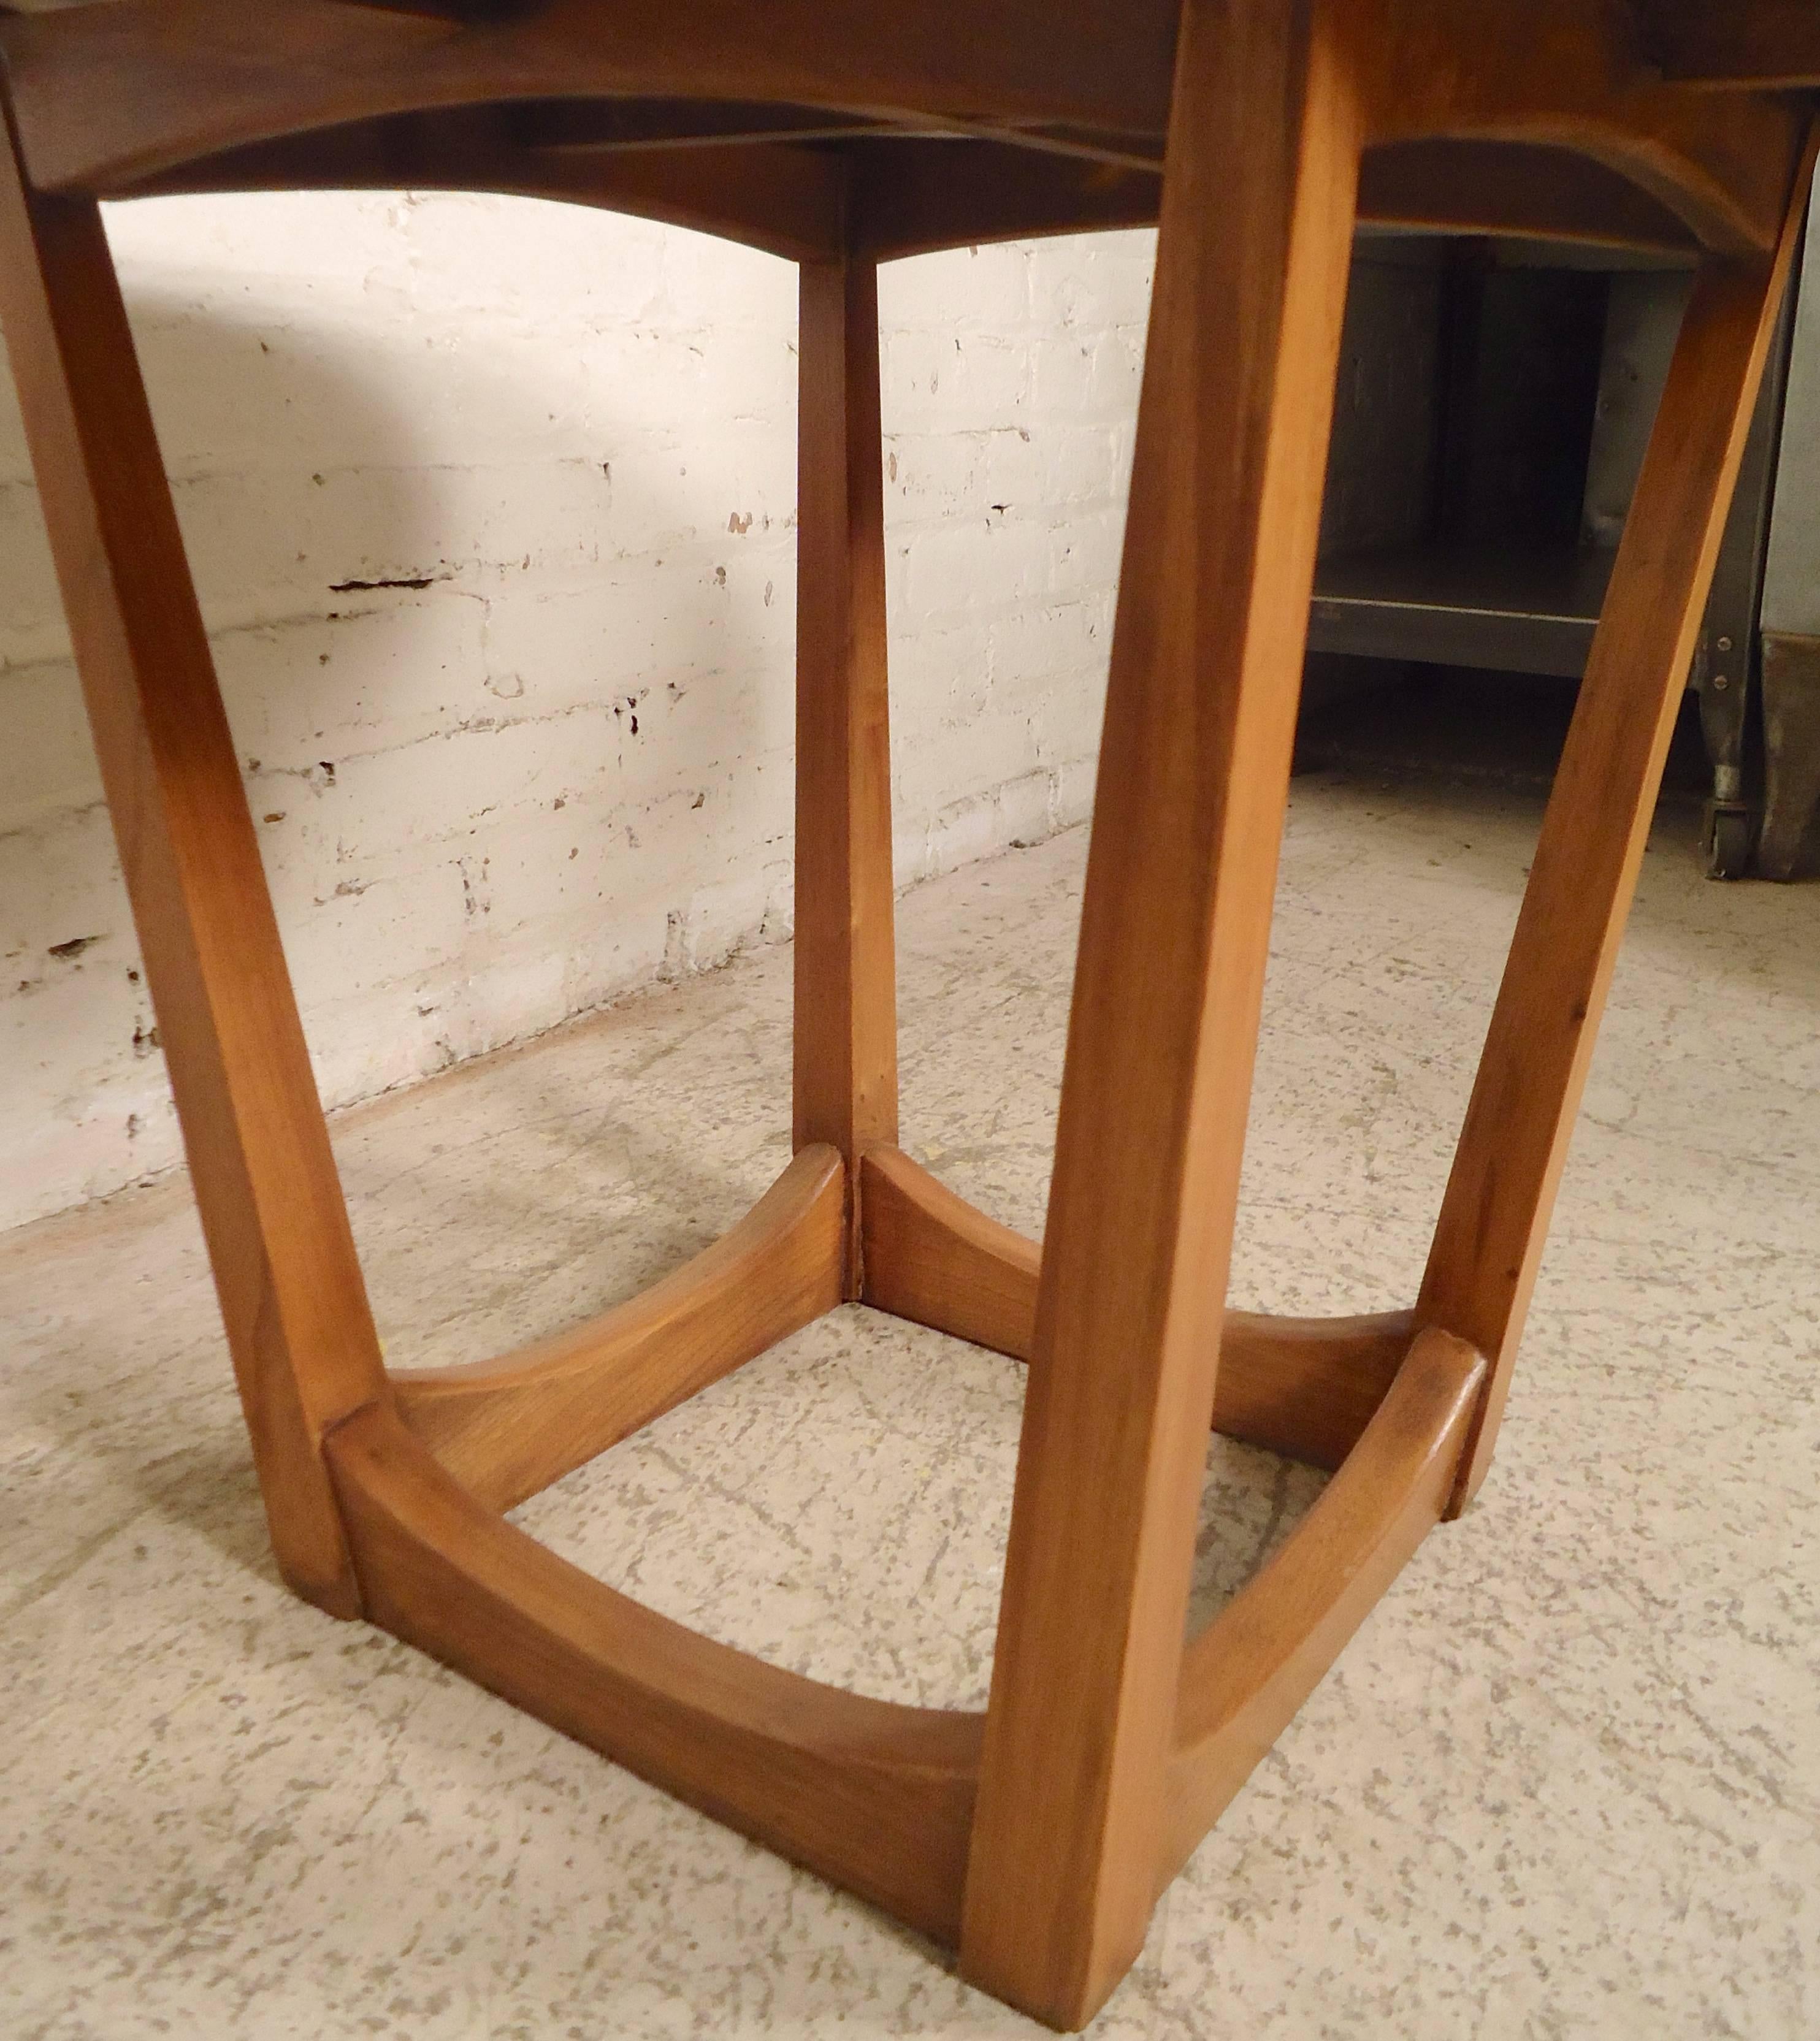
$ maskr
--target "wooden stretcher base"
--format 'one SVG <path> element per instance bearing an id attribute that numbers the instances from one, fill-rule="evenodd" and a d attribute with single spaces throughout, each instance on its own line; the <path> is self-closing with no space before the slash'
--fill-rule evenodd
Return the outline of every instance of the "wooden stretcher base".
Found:
<path id="1" fill-rule="evenodd" d="M 953 23 L 935 8 L 124 3 L 0 21 L 0 306 L 276 1550 L 288 1581 L 326 1611 L 364 1618 L 955 1949 L 968 1979 L 1060 2028 L 1082 2024 L 1140 1948 L 1158 1894 L 1429 1529 L 1484 1478 L 1792 248 L 1811 156 L 1787 99 L 1665 83 L 1580 0 L 1146 0 L 1152 45 L 1124 21 L 1120 67 L 1063 35 L 981 44 L 957 85 Z M 452 177 L 643 209 L 756 240 L 802 262 L 794 1160 L 750 1215 L 676 1274 L 591 1323 L 480 1367 L 387 1375 L 380 1352 L 97 198 L 232 183 L 392 177 L 407 158 Z M 1706 249 L 1536 856 L 1426 1274 L 1410 1313 L 1328 1323 L 1223 1309 L 1353 229 L 1361 210 L 1457 222 L 1497 212 L 1485 147 L 1554 151 L 1513 223 Z M 1158 261 L 1044 1246 L 1017 1238 L 903 1153 L 898 1116 L 876 269 L 880 255 L 990 235 L 1154 217 Z M 708 1641 L 590 1579 L 506 1520 L 505 1511 L 838 1305 L 857 1301 L 1029 1361 L 1004 1596 L 987 1708 L 896 1707 L 817 1684 Z M 1209 1425 L 1334 1472 L 1307 1517 L 1198 1636 L 1183 1641 Z M 737 127 L 673 97 L 715 51 L 712 81 Z"/>

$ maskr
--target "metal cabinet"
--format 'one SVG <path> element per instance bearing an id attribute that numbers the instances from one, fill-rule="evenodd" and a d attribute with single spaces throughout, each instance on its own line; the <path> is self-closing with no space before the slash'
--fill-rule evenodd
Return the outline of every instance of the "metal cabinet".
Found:
<path id="1" fill-rule="evenodd" d="M 1384 233 L 1361 237 L 1356 254 L 1310 638 L 1311 652 L 1569 677 L 1582 673 L 1692 280 L 1688 268 L 1553 245 L 1458 241 Z M 1704 834 L 1709 868 L 1715 877 L 1742 876 L 1755 854 L 1765 876 L 1788 877 L 1820 790 L 1820 287 L 1786 319 L 1770 366 L 1688 685 L 1696 691 L 1714 777 Z"/>
<path id="2" fill-rule="evenodd" d="M 1764 758 L 1764 810 L 1757 868 L 1765 876 L 1783 879 L 1795 874 L 1820 806 L 1820 206 L 1810 212 L 1803 284 L 1797 295 L 1773 493 L 1773 509 L 1761 605 L 1761 691 Z"/>

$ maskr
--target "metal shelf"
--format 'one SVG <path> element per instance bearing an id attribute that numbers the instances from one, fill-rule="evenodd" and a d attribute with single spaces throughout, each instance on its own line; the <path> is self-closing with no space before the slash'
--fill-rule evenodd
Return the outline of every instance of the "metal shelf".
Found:
<path id="1" fill-rule="evenodd" d="M 1344 556 L 1321 563 L 1309 631 L 1311 650 L 1576 678 L 1582 675 L 1615 559 L 1615 551 L 1591 547 L 1519 549 L 1500 546 L 1429 546 Z"/>

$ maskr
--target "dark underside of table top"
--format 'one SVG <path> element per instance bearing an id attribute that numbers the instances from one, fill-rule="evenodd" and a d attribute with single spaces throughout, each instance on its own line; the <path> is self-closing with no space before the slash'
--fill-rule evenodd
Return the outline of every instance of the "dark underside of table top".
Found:
<path id="1" fill-rule="evenodd" d="M 186 190 L 412 186 L 515 191 L 674 219 L 803 260 L 841 249 L 884 258 L 936 246 L 1155 219 L 1181 0 L 932 0 L 883 10 L 865 0 L 19 0 L 0 9 L 0 34 L 23 156 L 40 188 L 118 196 Z M 1730 191 L 1723 132 L 1738 110 L 1820 90 L 1820 4 L 1793 0 L 1397 0 L 1399 63 L 1419 74 L 1421 35 L 1465 13 L 1486 46 L 1487 78 L 1513 81 L 1517 96 L 1437 133 L 1412 116 L 1376 128 L 1365 160 L 1361 218 L 1392 227 L 1547 235 L 1658 251 L 1763 242 L 1749 193 Z M 1672 144 L 1703 134 L 1693 155 L 1720 196 L 1703 211 L 1677 175 L 1603 147 L 1595 130 L 1612 110 Z"/>

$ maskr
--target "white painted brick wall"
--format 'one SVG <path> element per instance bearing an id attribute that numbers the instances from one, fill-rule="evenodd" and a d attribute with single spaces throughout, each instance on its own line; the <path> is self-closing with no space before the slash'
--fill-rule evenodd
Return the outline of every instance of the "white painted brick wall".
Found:
<path id="1" fill-rule="evenodd" d="M 684 233 L 530 201 L 389 195 L 163 200 L 109 210 L 120 265 L 324 1095 L 348 1103 L 548 1028 L 660 976 L 706 967 L 787 931 L 791 905 L 796 272 L 783 262 Z M 1089 801 L 1153 242 L 1127 234 L 926 258 L 887 271 L 882 284 L 899 878 L 904 883 L 1077 821 Z M 179 1146 L 9 380 L 0 381 L 0 1227 L 24 1221 L 171 1165 Z"/>

